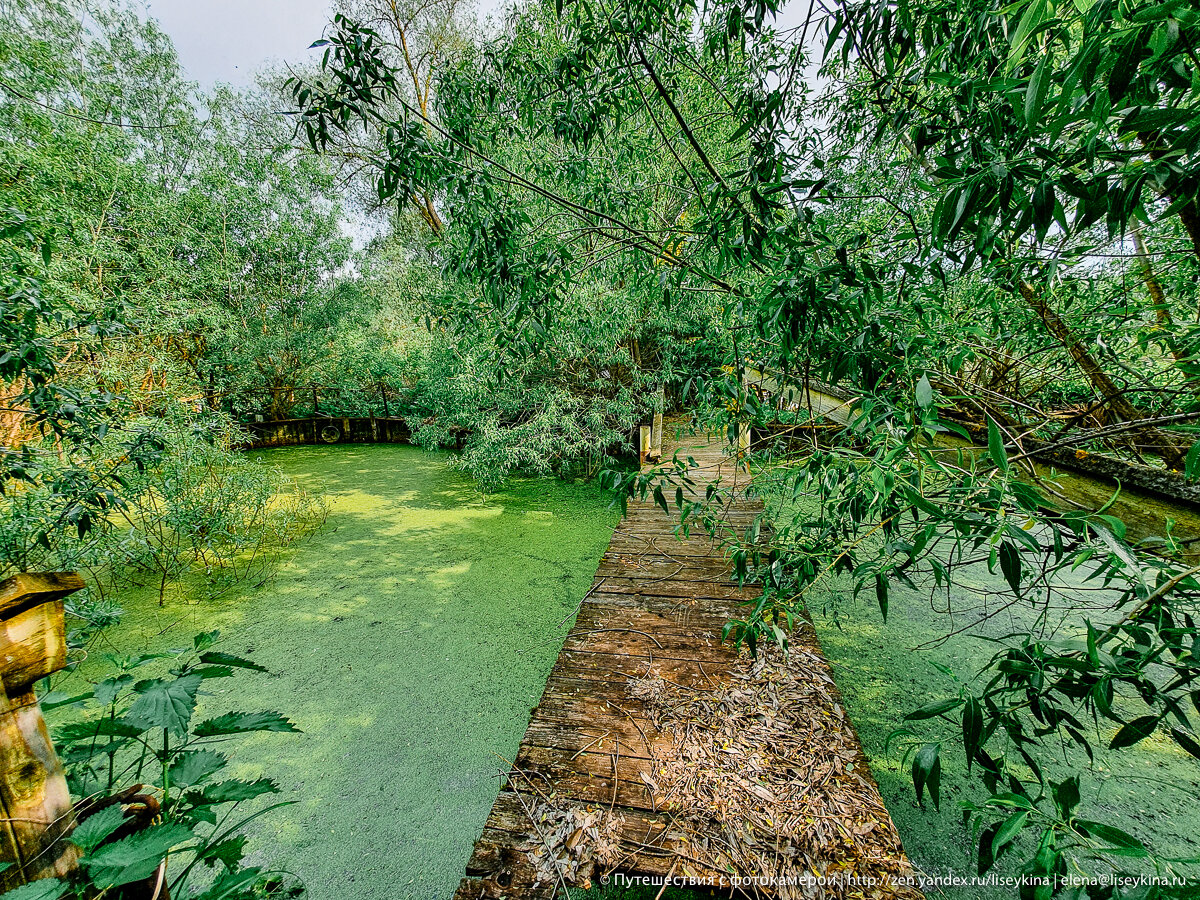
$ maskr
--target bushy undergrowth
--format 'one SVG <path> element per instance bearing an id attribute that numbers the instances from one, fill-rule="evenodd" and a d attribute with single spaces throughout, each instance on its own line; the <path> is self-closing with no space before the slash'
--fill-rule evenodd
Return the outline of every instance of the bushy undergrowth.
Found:
<path id="1" fill-rule="evenodd" d="M 233 449 L 243 436 L 220 416 L 200 415 L 173 420 L 135 421 L 128 428 L 155 429 L 164 449 L 150 465 L 133 465 L 122 456 L 123 440 L 117 433 L 90 449 L 82 471 L 114 473 L 119 487 L 110 497 L 107 514 L 97 527 L 82 531 L 61 528 L 59 499 L 49 484 L 13 489 L 0 503 L 0 575 L 22 571 L 79 570 L 86 573 L 94 602 L 130 584 L 155 583 L 161 604 L 173 585 L 181 585 L 185 599 L 198 599 L 228 590 L 233 585 L 270 579 L 282 549 L 321 527 L 328 509 L 320 494 L 301 488 L 274 469 L 260 464 Z"/>

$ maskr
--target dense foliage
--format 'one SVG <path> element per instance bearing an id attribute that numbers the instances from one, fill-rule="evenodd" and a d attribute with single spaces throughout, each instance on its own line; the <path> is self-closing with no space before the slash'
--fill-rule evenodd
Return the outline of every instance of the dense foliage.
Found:
<path id="1" fill-rule="evenodd" d="M 1065 746 L 1088 755 L 1124 751 L 1159 730 L 1198 757 L 1194 612 L 1200 589 L 1189 545 L 1167 530 L 1140 545 L 1110 510 L 1064 507 L 1056 489 L 1028 464 L 1045 443 L 1086 456 L 1099 450 L 1193 474 L 1200 453 L 1192 448 L 1197 181 L 1197 12 L 1182 2 L 916 4 L 900 1 L 834 4 L 793 33 L 774 32 L 770 3 L 577 2 L 518 7 L 500 36 L 444 68 L 431 111 L 404 98 L 401 73 L 374 31 L 344 16 L 333 23 L 320 75 L 291 81 L 308 140 L 324 149 L 371 131 L 384 149 L 374 160 L 380 198 L 440 197 L 447 271 L 478 281 L 477 297 L 449 313 L 460 328 L 487 334 L 527 367 L 558 364 L 562 332 L 590 335 L 594 319 L 578 306 L 600 287 L 610 297 L 697 327 L 664 332 L 659 345 L 681 347 L 703 334 L 707 352 L 687 360 L 682 376 L 706 423 L 761 436 L 792 428 L 790 441 L 766 441 L 752 459 L 775 513 L 769 537 L 752 527 L 735 557 L 742 572 L 762 578 L 764 593 L 730 637 L 784 640 L 814 589 L 842 577 L 849 597 L 867 591 L 887 616 L 889 590 L 899 586 L 945 598 L 987 569 L 995 605 L 963 626 L 947 608 L 947 632 L 968 628 L 1001 646 L 982 672 L 961 672 L 953 695 L 913 711 L 897 737 L 909 740 L 916 791 L 938 803 L 942 746 L 957 743 L 985 789 L 973 812 L 982 873 L 1010 846 L 1027 847 L 1027 875 L 1099 874 L 1114 869 L 1186 875 L 1187 861 L 1168 859 L 1115 823 L 1088 818 L 1076 779 L 1051 764 Z M 848 397 L 845 428 L 817 432 L 805 385 L 819 382 Z M 675 492 L 676 468 L 654 477 L 612 475 L 617 490 L 675 498 L 685 519 L 704 505 Z M 996 635 L 987 622 L 1015 604 L 1033 610 L 1031 629 Z M 1043 884 L 1036 895 L 1126 896 L 1119 886 Z M 813 92 L 806 43 L 825 57 L 821 90 Z M 954 449 L 954 435 L 983 443 L 981 452 Z M 1104 590 L 1081 590 L 1072 572 Z"/>
<path id="2" fill-rule="evenodd" d="M 235 455 L 239 423 L 301 415 L 403 415 L 421 444 L 462 447 L 458 460 L 486 488 L 517 472 L 605 476 L 620 498 L 641 493 L 702 522 L 723 496 L 688 497 L 682 460 L 645 475 L 613 468 L 637 425 L 665 407 L 685 408 L 747 451 L 769 511 L 749 532 L 729 535 L 738 572 L 764 588 L 728 636 L 750 646 L 787 637 L 818 596 L 832 608 L 868 596 L 886 618 L 895 591 L 926 593 L 945 614 L 946 635 L 967 631 L 990 648 L 981 671 L 948 672 L 947 693 L 897 721 L 919 798 L 939 804 L 943 760 L 959 760 L 980 788 L 967 807 L 983 873 L 999 858 L 1033 876 L 1141 871 L 1194 879 L 1195 861 L 1169 858 L 1127 822 L 1112 821 L 1076 771 L 1157 737 L 1200 758 L 1196 538 L 1167 521 L 1135 532 L 1108 507 L 1075 502 L 1034 458 L 1111 458 L 1186 489 L 1199 473 L 1200 241 L 1200 15 L 1183 0 L 1018 0 L 1014 3 L 830 0 L 788 31 L 769 0 L 586 0 L 518 3 L 496 34 L 484 35 L 458 0 L 418 4 L 346 0 L 307 67 L 249 93 L 200 92 L 182 78 L 169 39 L 121 6 L 17 3 L 0 6 L 0 250 L 2 257 L 4 565 L 92 568 L 96 595 L 116 577 L 154 577 L 160 591 L 191 574 L 209 590 L 269 570 L 272 553 L 321 521 L 321 506 Z M 1139 895 L 1093 880 L 1026 894 L 1102 898 Z M 843 401 L 832 428 L 811 385 Z M 363 215 L 358 251 L 345 223 Z"/>

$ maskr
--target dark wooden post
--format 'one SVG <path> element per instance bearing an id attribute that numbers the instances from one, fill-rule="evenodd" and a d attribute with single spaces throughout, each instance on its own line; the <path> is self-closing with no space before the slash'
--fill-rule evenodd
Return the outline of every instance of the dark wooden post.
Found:
<path id="1" fill-rule="evenodd" d="M 40 878 L 64 875 L 76 865 L 77 849 L 65 838 L 76 825 L 69 790 L 33 689 L 36 682 L 67 665 L 63 598 L 85 586 L 81 578 L 73 573 L 19 574 L 0 583 L 0 677 L 3 683 L 3 696 L 0 700 L 0 837 L 0 861 L 13 864 L 0 875 L 0 891 Z"/>

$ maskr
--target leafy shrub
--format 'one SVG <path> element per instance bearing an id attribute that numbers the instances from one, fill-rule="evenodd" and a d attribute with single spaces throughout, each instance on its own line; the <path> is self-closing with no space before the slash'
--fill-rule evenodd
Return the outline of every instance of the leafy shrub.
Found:
<path id="1" fill-rule="evenodd" d="M 126 467 L 122 454 L 124 436 L 116 435 L 93 450 L 88 468 L 118 472 L 120 488 L 110 495 L 108 516 L 96 527 L 80 533 L 63 529 L 57 519 L 52 486 L 38 485 L 12 492 L 0 506 L 0 572 L 71 569 L 88 572 L 91 590 L 102 595 L 148 575 L 156 581 L 161 604 L 171 584 L 196 573 L 210 596 L 249 581 L 257 583 L 273 576 L 281 550 L 320 527 L 329 513 L 321 496 L 303 489 L 277 472 L 232 449 L 242 436 L 223 417 L 211 416 L 152 423 L 163 439 L 164 449 L 152 464 Z"/>
<path id="2" fill-rule="evenodd" d="M 45 878 L 4 894 L 12 900 L 54 900 L 112 895 L 119 888 L 152 879 L 164 857 L 169 859 L 167 875 L 171 896 L 218 900 L 300 896 L 304 888 L 288 873 L 243 864 L 246 841 L 245 827 L 256 818 L 289 802 L 277 802 L 240 816 L 238 810 L 242 803 L 279 792 L 278 784 L 266 777 L 249 780 L 221 778 L 230 758 L 215 748 L 237 735 L 253 732 L 298 732 L 294 724 L 278 712 L 230 712 L 195 722 L 197 696 L 207 680 L 231 677 L 235 670 L 266 672 L 254 662 L 214 649 L 219 632 L 197 634 L 191 648 L 173 653 L 110 658 L 115 671 L 86 694 L 66 699 L 45 698 L 47 711 L 73 705 L 82 711 L 82 720 L 56 727 L 53 737 L 65 766 L 80 822 L 70 836 L 81 852 L 80 867 L 69 879 Z M 165 675 L 135 678 L 139 670 L 163 660 L 170 665 Z"/>

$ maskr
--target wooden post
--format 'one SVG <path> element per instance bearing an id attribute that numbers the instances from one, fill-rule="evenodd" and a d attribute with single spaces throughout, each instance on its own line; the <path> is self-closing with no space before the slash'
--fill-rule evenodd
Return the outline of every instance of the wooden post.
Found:
<path id="1" fill-rule="evenodd" d="M 39 878 L 64 875 L 77 865 L 77 848 L 64 838 L 74 829 L 75 819 L 63 768 L 56 755 L 33 688 L 36 682 L 66 666 L 66 649 L 63 598 L 85 586 L 81 578 L 73 573 L 19 574 L 0 583 L 0 676 L 4 689 L 0 704 L 0 861 L 13 864 L 0 875 L 0 892 Z"/>
<path id="2" fill-rule="evenodd" d="M 641 425 L 639 428 L 639 465 L 646 465 L 650 451 L 650 446 L 651 428 L 647 425 Z"/>

